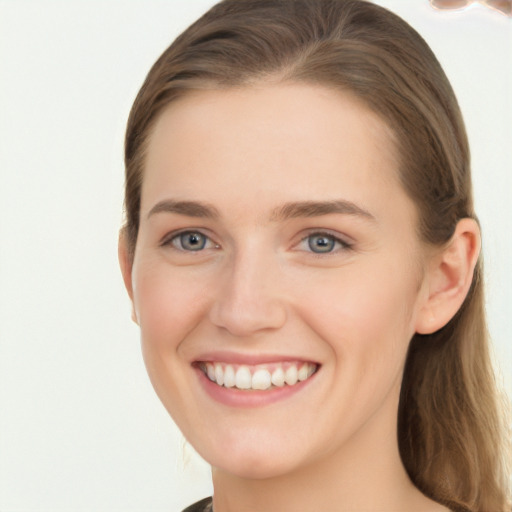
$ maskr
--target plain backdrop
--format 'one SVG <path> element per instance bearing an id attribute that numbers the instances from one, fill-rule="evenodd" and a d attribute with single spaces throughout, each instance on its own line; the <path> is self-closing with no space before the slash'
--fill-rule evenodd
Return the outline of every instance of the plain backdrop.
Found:
<path id="1" fill-rule="evenodd" d="M 211 492 L 208 466 L 184 446 L 181 436 L 155 396 L 147 378 L 140 353 L 138 328 L 130 322 L 130 310 L 117 264 L 117 232 L 122 221 L 123 133 L 129 108 L 151 64 L 180 31 L 214 3 L 208 0 L 0 0 L 0 512 L 145 511 L 177 511 Z M 423 35 L 438 56 L 454 86 L 466 119 L 472 150 L 476 202 L 483 229 L 490 329 L 495 345 L 495 355 L 507 393 L 512 396 L 512 240 L 512 20 L 482 6 L 451 13 L 432 11 L 427 0 L 382 0 L 378 2 L 403 16 Z"/>

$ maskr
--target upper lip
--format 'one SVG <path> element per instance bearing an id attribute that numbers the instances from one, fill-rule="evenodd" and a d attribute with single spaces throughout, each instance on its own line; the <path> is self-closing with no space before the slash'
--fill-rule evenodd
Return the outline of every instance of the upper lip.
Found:
<path id="1" fill-rule="evenodd" d="M 194 358 L 194 362 L 218 362 L 245 365 L 255 365 L 288 362 L 306 362 L 318 364 L 312 359 L 306 357 L 274 354 L 249 354 L 227 351 L 216 351 L 212 352 L 206 352 L 201 354 Z"/>

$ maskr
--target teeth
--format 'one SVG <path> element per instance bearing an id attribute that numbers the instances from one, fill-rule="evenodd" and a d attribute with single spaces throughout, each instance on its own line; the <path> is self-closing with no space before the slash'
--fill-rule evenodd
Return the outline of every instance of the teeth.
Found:
<path id="1" fill-rule="evenodd" d="M 219 363 L 216 363 L 215 366 L 215 380 L 219 386 L 222 386 L 224 382 L 224 373 L 222 367 Z"/>
<path id="2" fill-rule="evenodd" d="M 291 366 L 286 370 L 285 375 L 285 380 L 286 384 L 292 386 L 297 383 L 298 379 L 298 372 L 296 366 Z"/>
<path id="3" fill-rule="evenodd" d="M 206 366 L 207 371 L 207 375 L 208 377 L 211 381 L 215 381 L 215 370 L 213 365 L 210 364 Z"/>
<path id="4" fill-rule="evenodd" d="M 260 369 L 255 372 L 252 377 L 252 389 L 256 389 L 263 390 L 270 388 L 271 384 L 271 376 L 269 370 Z"/>
<path id="5" fill-rule="evenodd" d="M 250 371 L 248 367 L 242 366 L 237 370 L 236 375 L 236 379 L 235 384 L 238 389 L 250 389 L 252 384 L 252 380 Z"/>
<path id="6" fill-rule="evenodd" d="M 284 363 L 285 368 L 280 364 L 272 364 L 273 370 L 262 366 L 251 369 L 245 365 L 239 366 L 217 362 L 215 363 L 204 363 L 200 366 L 209 379 L 219 385 L 228 388 L 235 387 L 242 390 L 266 390 L 272 387 L 282 387 L 285 385 L 292 386 L 299 382 L 306 380 L 314 374 L 317 368 L 315 364 L 309 363 L 301 363 L 299 369 L 299 363 Z"/>
<path id="7" fill-rule="evenodd" d="M 298 371 L 297 376 L 299 381 L 303 381 L 307 379 L 308 377 L 308 365 L 304 364 L 306 365 L 301 366 L 301 367 Z"/>
<path id="8" fill-rule="evenodd" d="M 224 372 L 224 386 L 229 388 L 230 387 L 234 387 L 236 383 L 236 378 L 234 370 L 232 366 L 231 365 L 227 365 Z"/>
<path id="9" fill-rule="evenodd" d="M 285 385 L 285 375 L 283 369 L 280 367 L 273 372 L 271 377 L 271 381 L 274 386 L 281 387 Z"/>

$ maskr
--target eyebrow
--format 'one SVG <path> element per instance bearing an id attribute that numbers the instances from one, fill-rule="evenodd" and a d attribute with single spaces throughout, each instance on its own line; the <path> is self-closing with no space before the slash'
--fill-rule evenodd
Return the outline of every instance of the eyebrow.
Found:
<path id="1" fill-rule="evenodd" d="M 303 217 L 316 217 L 331 214 L 341 214 L 361 217 L 373 221 L 377 221 L 371 213 L 352 202 L 344 200 L 334 200 L 330 201 L 303 201 L 287 203 L 273 210 L 269 220 L 274 222 Z M 191 217 L 217 219 L 221 216 L 218 209 L 211 205 L 206 203 L 194 201 L 181 201 L 168 199 L 159 202 L 149 211 L 147 218 L 158 213 L 174 213 Z"/>
<path id="2" fill-rule="evenodd" d="M 361 217 L 375 222 L 376 218 L 371 213 L 352 202 L 344 200 L 334 200 L 330 201 L 304 201 L 287 203 L 273 211 L 271 218 L 272 221 L 280 221 L 293 218 L 306 217 L 314 217 L 331 214 L 342 214 Z"/>
<path id="3" fill-rule="evenodd" d="M 149 212 L 146 218 L 148 218 L 157 213 L 174 213 L 191 217 L 215 219 L 220 217 L 219 211 L 214 206 L 204 203 L 193 201 L 180 201 L 169 199 L 158 202 Z"/>

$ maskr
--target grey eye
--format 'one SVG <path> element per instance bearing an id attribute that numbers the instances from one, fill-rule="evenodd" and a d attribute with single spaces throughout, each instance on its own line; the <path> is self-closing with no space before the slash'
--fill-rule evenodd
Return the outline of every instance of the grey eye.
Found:
<path id="1" fill-rule="evenodd" d="M 308 245 L 312 252 L 319 253 L 327 253 L 332 251 L 335 247 L 336 243 L 336 239 L 332 236 L 324 234 L 315 234 L 308 237 Z"/>
<path id="2" fill-rule="evenodd" d="M 205 248 L 207 241 L 207 237 L 199 232 L 185 232 L 178 235 L 179 244 L 183 250 L 190 251 L 199 251 Z"/>

